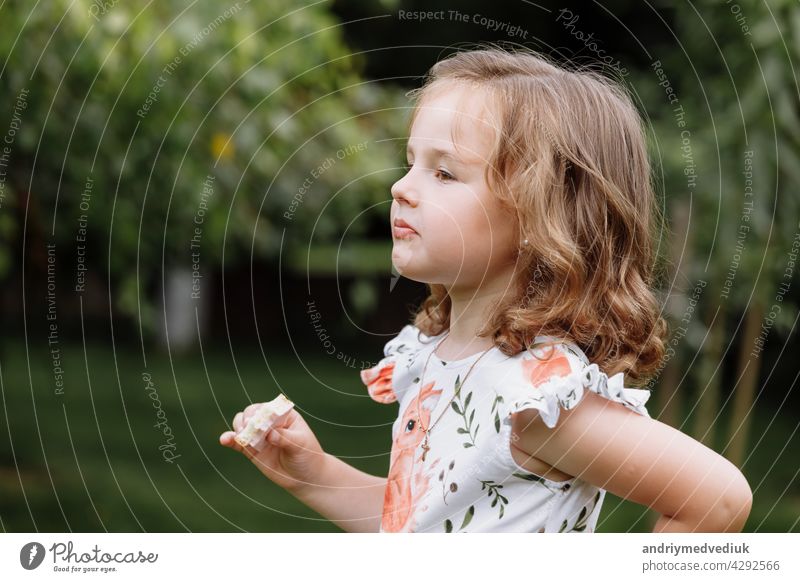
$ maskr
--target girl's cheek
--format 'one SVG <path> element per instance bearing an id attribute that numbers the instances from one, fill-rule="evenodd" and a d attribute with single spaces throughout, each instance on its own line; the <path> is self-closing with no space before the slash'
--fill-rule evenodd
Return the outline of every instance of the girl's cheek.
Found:
<path id="1" fill-rule="evenodd" d="M 461 264 L 469 255 L 470 244 L 468 236 L 461 237 L 458 233 L 453 233 L 453 236 L 441 237 L 438 238 L 436 247 L 438 251 L 439 256 L 448 263 L 456 262 Z"/>

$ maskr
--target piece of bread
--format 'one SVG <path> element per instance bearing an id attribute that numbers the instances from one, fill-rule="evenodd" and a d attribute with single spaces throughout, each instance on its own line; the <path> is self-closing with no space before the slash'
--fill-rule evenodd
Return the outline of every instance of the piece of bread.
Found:
<path id="1" fill-rule="evenodd" d="M 259 451 L 263 449 L 266 443 L 265 437 L 268 431 L 276 424 L 283 420 L 289 413 L 295 404 L 281 394 L 270 402 L 263 403 L 259 408 L 250 418 L 246 426 L 234 437 L 236 442 L 242 446 L 250 446 Z"/>

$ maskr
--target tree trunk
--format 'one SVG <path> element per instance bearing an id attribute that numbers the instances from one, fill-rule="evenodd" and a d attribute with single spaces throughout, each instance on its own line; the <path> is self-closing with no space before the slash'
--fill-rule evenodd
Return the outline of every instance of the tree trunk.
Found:
<path id="1" fill-rule="evenodd" d="M 675 352 L 668 351 L 669 360 L 665 364 L 661 377 L 657 383 L 656 397 L 657 417 L 660 421 L 677 428 L 680 423 L 682 411 L 682 392 L 679 385 L 681 378 L 681 370 L 678 346 L 673 345 L 672 339 L 674 335 L 677 317 L 670 317 L 671 332 L 667 347 Z M 670 264 L 676 265 L 676 269 L 669 281 L 679 281 L 685 278 L 685 269 L 679 269 L 680 264 L 686 265 L 690 264 L 689 248 L 687 241 L 689 222 L 689 213 L 688 204 L 683 202 L 675 202 L 673 206 L 673 235 L 670 242 L 669 257 Z M 674 316 L 676 312 L 665 309 L 669 316 Z M 668 298 L 668 309 L 671 298 Z M 686 258 L 679 264 L 682 257 Z"/>
<path id="2" fill-rule="evenodd" d="M 188 268 L 172 267 L 165 270 L 161 304 L 162 310 L 157 310 L 160 345 L 163 349 L 178 352 L 185 352 L 195 347 L 205 330 L 209 303 L 207 297 L 210 292 L 210 280 L 206 274 L 200 279 L 194 279 L 192 271 Z"/>
<path id="3" fill-rule="evenodd" d="M 734 406 L 730 421 L 728 442 L 723 452 L 730 461 L 738 467 L 742 466 L 747 448 L 750 424 L 753 415 L 754 397 L 759 375 L 761 363 L 761 357 L 751 357 L 751 348 L 760 331 L 764 313 L 763 303 L 755 297 L 747 309 L 744 329 L 741 340 L 734 390 Z"/>
<path id="4" fill-rule="evenodd" d="M 675 317 L 675 310 L 671 310 L 671 300 L 680 296 L 677 292 L 673 297 L 667 297 L 665 311 L 670 322 L 670 333 L 667 340 L 667 358 L 661 376 L 656 383 L 656 407 L 655 416 L 658 420 L 678 429 L 683 421 L 683 402 L 681 384 L 683 366 L 680 365 L 680 346 L 673 339 L 680 316 Z M 669 279 L 671 286 L 681 288 L 674 282 L 686 280 L 686 267 L 691 264 L 691 256 L 688 233 L 690 216 L 688 202 L 676 201 L 672 206 L 673 225 L 668 257 L 670 265 L 675 265 L 675 269 Z M 661 515 L 649 508 L 645 521 L 648 527 L 648 531 L 652 531 Z"/>
<path id="5" fill-rule="evenodd" d="M 706 327 L 708 331 L 707 338 L 699 356 L 699 374 L 696 375 L 698 395 L 692 433 L 694 438 L 710 448 L 714 449 L 715 437 L 719 413 L 720 385 L 722 370 L 722 359 L 723 345 L 726 339 L 725 326 L 726 304 L 721 302 L 718 310 L 709 310 L 706 314 Z M 709 295 L 716 292 L 716 286 L 709 288 Z"/>

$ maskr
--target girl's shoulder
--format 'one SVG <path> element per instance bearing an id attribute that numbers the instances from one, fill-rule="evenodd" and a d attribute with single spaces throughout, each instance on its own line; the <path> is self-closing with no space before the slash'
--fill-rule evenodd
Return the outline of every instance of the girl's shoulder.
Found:
<path id="1" fill-rule="evenodd" d="M 620 372 L 610 377 L 588 358 L 581 348 L 570 340 L 548 336 L 537 336 L 530 348 L 506 359 L 486 372 L 493 374 L 497 388 L 503 391 L 507 400 L 509 414 L 526 409 L 536 409 L 545 424 L 550 428 L 555 428 L 561 409 L 571 409 L 580 402 L 587 389 L 610 400 L 615 401 L 640 414 L 649 416 L 645 404 L 651 395 L 648 390 L 625 387 L 624 374 Z"/>
<path id="2" fill-rule="evenodd" d="M 361 380 L 368 390 L 369 396 L 374 400 L 381 403 L 391 403 L 401 400 L 404 393 L 412 381 L 411 376 L 416 357 L 421 350 L 430 345 L 433 338 L 426 335 L 414 325 L 406 324 L 397 335 L 386 343 L 383 350 L 384 357 L 374 366 L 361 370 L 360 375 Z"/>
<path id="3" fill-rule="evenodd" d="M 610 400 L 615 401 L 640 414 L 650 416 L 645 406 L 650 394 L 649 390 L 625 387 L 624 373 L 618 373 L 610 377 L 588 358 L 581 348 L 569 339 L 541 335 L 536 337 L 529 348 L 513 356 L 507 356 L 497 348 L 476 367 L 469 381 L 471 386 L 482 386 L 484 390 L 492 388 L 504 402 L 508 415 L 526 409 L 537 409 L 545 424 L 550 428 L 555 427 L 562 408 L 571 409 L 579 403 L 587 389 Z M 417 356 L 435 343 L 436 336 L 430 337 L 420 331 L 416 326 L 409 324 L 384 345 L 384 356 L 376 365 L 360 371 L 360 377 L 372 399 L 381 403 L 399 402 L 412 385 L 418 382 L 422 363 Z"/>

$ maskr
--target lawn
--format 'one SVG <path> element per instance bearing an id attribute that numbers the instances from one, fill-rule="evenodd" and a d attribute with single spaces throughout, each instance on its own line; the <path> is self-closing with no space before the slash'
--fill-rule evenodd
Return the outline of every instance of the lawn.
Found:
<path id="1" fill-rule="evenodd" d="M 236 349 L 235 363 L 226 347 L 174 357 L 149 353 L 146 368 L 138 351 L 95 345 L 62 348 L 63 394 L 56 394 L 48 346 L 32 346 L 29 357 L 21 340 L 5 351 L 0 362 L 3 412 L 0 445 L 0 518 L 3 531 L 56 531 L 335 532 L 340 530 L 263 477 L 245 458 L 217 443 L 233 414 L 251 401 L 270 400 L 282 389 L 297 405 L 327 451 L 368 472 L 385 475 L 388 470 L 391 426 L 397 405 L 379 405 L 368 398 L 355 369 L 334 358 L 320 355 L 299 359 L 281 349 L 271 349 L 266 363 L 260 351 Z M 799 531 L 800 497 L 796 483 L 797 462 L 790 457 L 797 447 L 796 421 L 783 416 L 765 433 L 772 414 L 762 410 L 754 420 L 754 434 L 765 436 L 744 470 L 756 492 L 755 503 L 746 531 Z M 607 495 L 598 531 L 648 531 L 653 518 L 645 508 Z M 355 351 L 352 356 L 374 361 L 381 346 Z M 155 425 L 160 422 L 173 433 L 170 440 Z"/>

